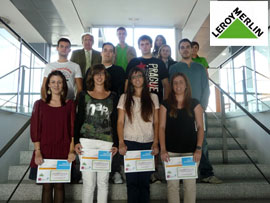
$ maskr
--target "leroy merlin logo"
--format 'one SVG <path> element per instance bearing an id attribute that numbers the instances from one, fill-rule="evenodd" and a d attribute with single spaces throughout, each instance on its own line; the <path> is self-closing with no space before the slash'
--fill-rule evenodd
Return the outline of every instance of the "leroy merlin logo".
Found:
<path id="1" fill-rule="evenodd" d="M 255 45 L 266 46 L 268 45 L 268 2 L 266 1 L 210 1 L 210 46 L 251 46 Z"/>
<path id="2" fill-rule="evenodd" d="M 215 32 L 212 32 L 213 35 L 221 39 L 224 38 L 257 38 L 264 34 L 264 33 L 260 27 L 256 26 L 256 24 L 241 10 L 237 7 L 236 7 L 231 14 L 226 17 L 223 22 L 220 23 L 218 27 L 216 27 Z"/>

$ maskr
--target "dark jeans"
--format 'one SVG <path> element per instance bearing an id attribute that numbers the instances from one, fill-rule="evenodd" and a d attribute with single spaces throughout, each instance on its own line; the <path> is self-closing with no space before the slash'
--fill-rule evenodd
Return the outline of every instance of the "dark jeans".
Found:
<path id="1" fill-rule="evenodd" d="M 123 165 L 123 156 L 120 155 L 118 151 L 115 155 L 114 157 L 113 155 L 112 162 L 112 170 L 111 174 L 113 175 L 115 172 L 119 172 L 120 174 L 121 170 L 121 165 Z"/>
<path id="2" fill-rule="evenodd" d="M 202 156 L 200 162 L 199 169 L 200 173 L 200 177 L 201 179 L 209 177 L 214 175 L 213 168 L 209 160 L 208 153 L 208 145 L 206 140 L 207 134 L 208 125 L 207 124 L 207 115 L 205 112 L 205 120 L 206 130 L 204 132 L 204 138 L 202 148 Z"/>
<path id="3" fill-rule="evenodd" d="M 137 172 L 135 173 L 126 173 L 126 182 L 128 194 L 128 203 L 149 203 L 150 199 L 150 179 L 152 172 Z M 125 141 L 128 151 L 137 150 L 150 150 L 152 145 L 152 141 L 151 143 L 141 143 L 130 141 Z"/>

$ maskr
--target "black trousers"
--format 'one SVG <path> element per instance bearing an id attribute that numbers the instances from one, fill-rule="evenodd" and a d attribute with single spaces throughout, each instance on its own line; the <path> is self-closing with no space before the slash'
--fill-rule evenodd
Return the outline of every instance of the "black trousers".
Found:
<path id="1" fill-rule="evenodd" d="M 150 199 L 150 179 L 152 172 L 136 172 L 134 173 L 126 173 L 126 181 L 128 197 L 128 203 L 149 203 Z M 152 145 L 152 141 L 151 143 L 141 143 L 130 141 L 125 141 L 128 151 L 137 150 L 150 150 Z"/>

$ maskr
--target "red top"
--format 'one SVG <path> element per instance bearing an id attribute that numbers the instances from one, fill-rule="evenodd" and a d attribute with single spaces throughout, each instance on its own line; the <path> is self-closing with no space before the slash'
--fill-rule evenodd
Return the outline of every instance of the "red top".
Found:
<path id="1" fill-rule="evenodd" d="M 31 121 L 30 131 L 32 142 L 40 142 L 40 148 L 43 159 L 67 159 L 70 148 L 71 139 L 74 135 L 75 104 L 72 100 L 67 101 L 66 105 L 59 107 L 52 107 L 50 106 L 42 100 L 39 100 L 35 102 L 32 114 Z M 30 162 L 31 167 L 36 168 L 37 166 L 34 161 L 35 157 L 35 153 L 33 152 L 31 163 Z"/>

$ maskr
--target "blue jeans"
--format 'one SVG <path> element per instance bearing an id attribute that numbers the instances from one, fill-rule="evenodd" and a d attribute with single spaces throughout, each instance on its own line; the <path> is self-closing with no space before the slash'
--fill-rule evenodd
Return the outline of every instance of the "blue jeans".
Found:
<path id="1" fill-rule="evenodd" d="M 208 146 L 206 138 L 207 136 L 207 131 L 208 127 L 207 122 L 207 114 L 205 113 L 204 112 L 205 116 L 205 124 L 206 128 L 204 132 L 204 138 L 202 148 L 202 156 L 200 162 L 199 169 L 200 173 L 200 177 L 201 179 L 209 177 L 214 175 L 213 168 L 209 160 L 208 153 Z"/>
<path id="2" fill-rule="evenodd" d="M 126 181 L 128 197 L 128 203 L 149 203 L 150 199 L 150 179 L 152 172 L 136 172 L 134 173 L 126 173 Z M 152 145 L 152 141 L 151 143 L 141 143 L 130 141 L 125 141 L 126 146 L 128 151 L 137 150 L 150 150 Z"/>

